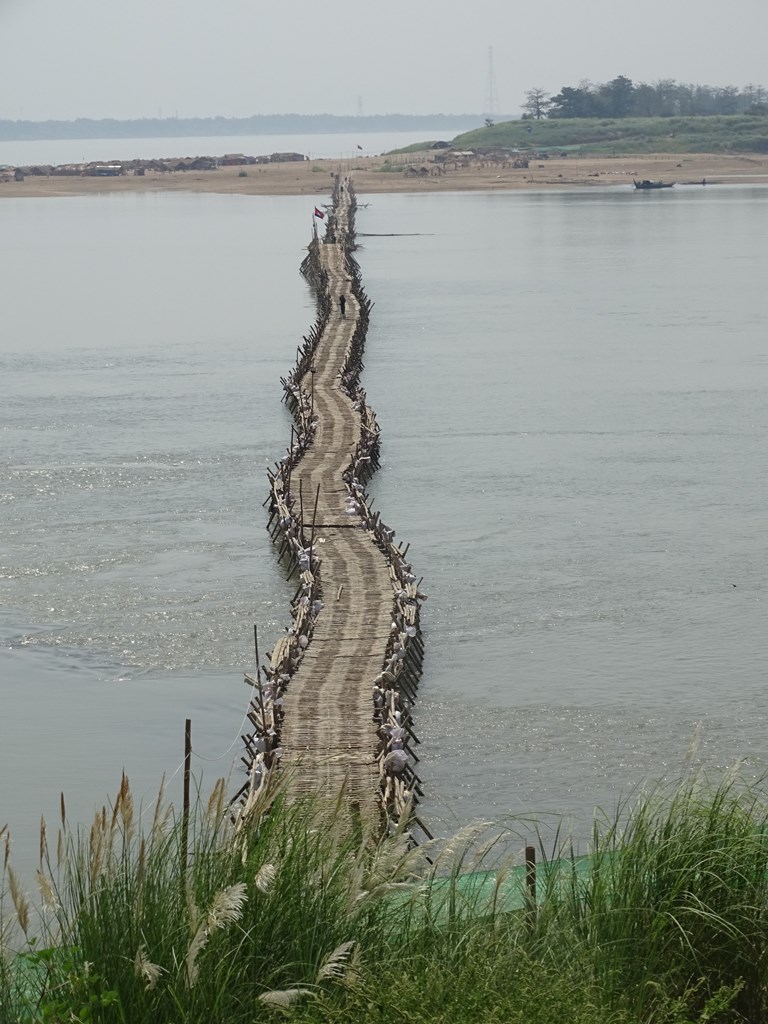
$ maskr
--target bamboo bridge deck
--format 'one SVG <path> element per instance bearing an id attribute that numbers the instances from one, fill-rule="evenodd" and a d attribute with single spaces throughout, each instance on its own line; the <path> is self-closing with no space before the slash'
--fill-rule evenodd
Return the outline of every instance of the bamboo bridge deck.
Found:
<path id="1" fill-rule="evenodd" d="M 249 716 L 254 732 L 244 738 L 249 780 L 239 793 L 246 805 L 278 763 L 288 768 L 292 795 L 337 798 L 343 786 L 347 806 L 357 808 L 363 820 L 394 820 L 407 814 L 428 834 L 412 810 L 420 790 L 410 715 L 423 654 L 419 625 L 420 594 L 406 554 L 369 505 L 363 484 L 377 464 L 380 431 L 358 383 L 370 307 L 354 257 L 354 194 L 349 183 L 337 180 L 324 241 L 314 238 L 301 270 L 313 284 L 318 298 L 318 321 L 299 352 L 296 369 L 283 384 L 298 424 L 287 454 L 270 474 L 273 539 L 282 540 L 280 558 L 287 551 L 301 580 L 293 605 L 293 624 L 276 644 L 262 683 L 261 670 L 245 679 L 255 688 Z M 341 315 L 339 297 L 346 298 L 346 316 Z"/>
<path id="2" fill-rule="evenodd" d="M 292 491 L 300 486 L 304 496 L 315 496 L 319 487 L 315 534 L 319 550 L 324 607 L 316 622 L 311 644 L 286 693 L 282 737 L 285 763 L 301 765 L 294 782 L 296 790 L 336 796 L 341 778 L 345 778 L 349 797 L 370 810 L 374 809 L 379 772 L 375 757 L 377 740 L 371 705 L 371 682 L 381 670 L 389 637 L 392 614 L 392 588 L 386 560 L 355 519 L 346 514 L 347 489 L 341 476 L 349 465 L 360 434 L 360 417 L 339 381 L 360 311 L 344 266 L 343 241 L 320 246 L 322 266 L 327 271 L 332 313 L 314 353 L 314 383 L 305 379 L 304 388 L 313 391 L 314 412 L 318 419 L 313 443 L 292 473 Z M 340 203 L 336 211 L 339 235 L 346 232 L 350 193 L 342 189 Z M 346 298 L 346 318 L 340 316 L 338 298 L 343 293 Z"/>

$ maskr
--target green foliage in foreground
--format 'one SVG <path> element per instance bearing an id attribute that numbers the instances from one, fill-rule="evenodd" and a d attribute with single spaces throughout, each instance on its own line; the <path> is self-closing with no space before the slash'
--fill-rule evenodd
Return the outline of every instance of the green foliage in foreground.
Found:
<path id="1" fill-rule="evenodd" d="M 768 115 L 731 115 L 724 116 L 623 118 L 617 119 L 580 118 L 576 119 L 548 119 L 504 122 L 488 128 L 481 128 L 456 136 L 452 145 L 459 150 L 500 148 L 565 151 L 586 154 L 702 153 L 768 153 Z"/>
<path id="2" fill-rule="evenodd" d="M 54 858 L 42 836 L 39 921 L 18 879 L 6 870 L 0 895 L 0 1021 L 4 1024 L 50 1024 L 84 1021 L 102 1024 L 229 1024 L 289 1020 L 302 1024 L 376 1022 L 422 1024 L 690 1024 L 766 1021 L 768 1013 L 768 819 L 761 788 L 746 792 L 727 780 L 712 793 L 694 779 L 666 799 L 659 793 L 595 826 L 592 855 L 587 862 L 565 859 L 540 867 L 537 908 L 527 904 L 515 870 L 498 863 L 476 886 L 465 881 L 496 849 L 485 824 L 465 831 L 442 845 L 410 849 L 404 827 L 387 839 L 350 834 L 348 817 L 332 809 L 283 804 L 276 790 L 263 794 L 233 822 L 221 784 L 190 824 L 189 860 L 182 861 L 183 829 L 159 800 L 151 826 L 139 830 L 126 782 L 112 809 L 98 815 L 90 832 L 72 834 L 64 821 Z"/>

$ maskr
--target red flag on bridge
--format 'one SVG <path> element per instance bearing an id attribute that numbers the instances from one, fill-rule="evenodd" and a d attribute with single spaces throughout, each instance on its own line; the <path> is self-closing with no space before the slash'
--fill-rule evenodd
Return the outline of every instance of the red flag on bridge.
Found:
<path id="1" fill-rule="evenodd" d="M 314 216 L 321 219 L 324 219 L 325 215 L 326 214 L 317 207 L 315 207 L 314 212 Z"/>

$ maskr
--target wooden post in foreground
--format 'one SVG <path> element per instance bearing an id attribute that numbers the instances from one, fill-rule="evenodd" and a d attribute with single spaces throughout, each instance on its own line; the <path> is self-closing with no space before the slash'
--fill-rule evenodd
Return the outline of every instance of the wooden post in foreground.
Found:
<path id="1" fill-rule="evenodd" d="M 181 866 L 182 880 L 185 877 L 188 857 L 188 845 L 190 798 L 191 756 L 191 719 L 185 719 L 185 746 L 183 788 L 183 801 Z"/>
<path id="2" fill-rule="evenodd" d="M 535 920 L 537 905 L 537 882 L 536 859 L 536 850 L 534 846 L 527 845 L 525 849 L 525 864 L 526 872 L 525 876 L 526 888 L 526 902 L 529 918 L 529 923 L 532 928 Z"/>

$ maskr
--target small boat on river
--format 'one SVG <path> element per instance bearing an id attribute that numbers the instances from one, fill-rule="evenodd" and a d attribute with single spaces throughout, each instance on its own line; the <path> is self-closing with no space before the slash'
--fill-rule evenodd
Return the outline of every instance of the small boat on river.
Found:
<path id="1" fill-rule="evenodd" d="M 639 181 L 633 179 L 635 189 L 642 190 L 653 190 L 673 187 L 675 183 L 665 183 L 661 181 L 655 181 L 647 179 Z"/>

